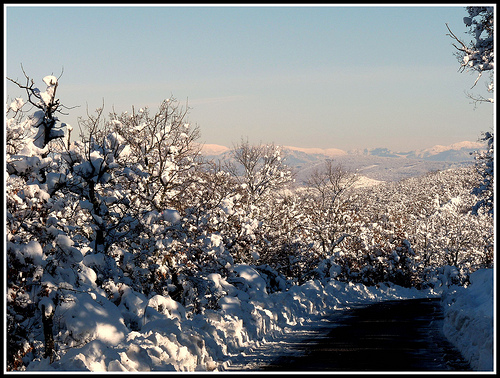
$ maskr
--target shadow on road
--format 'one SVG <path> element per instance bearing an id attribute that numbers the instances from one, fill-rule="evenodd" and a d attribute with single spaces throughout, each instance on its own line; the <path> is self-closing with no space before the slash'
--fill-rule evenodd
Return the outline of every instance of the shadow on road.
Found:
<path id="1" fill-rule="evenodd" d="M 337 320 L 338 324 L 321 338 L 309 339 L 295 345 L 296 352 L 289 356 L 283 356 L 264 366 L 260 366 L 257 370 L 274 371 L 398 371 L 404 372 L 417 371 L 468 371 L 470 367 L 460 354 L 445 338 L 442 331 L 443 315 L 439 299 L 414 299 L 382 302 L 350 310 L 348 315 Z"/>

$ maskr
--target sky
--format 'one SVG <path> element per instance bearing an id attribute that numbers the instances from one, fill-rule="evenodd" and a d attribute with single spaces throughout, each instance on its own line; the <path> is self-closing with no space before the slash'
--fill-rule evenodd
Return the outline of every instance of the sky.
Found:
<path id="1" fill-rule="evenodd" d="M 405 151 L 466 141 L 477 141 L 483 131 L 491 130 L 494 119 L 493 105 L 484 103 L 475 107 L 465 92 L 489 96 L 482 80 L 471 90 L 476 75 L 460 72 L 452 39 L 447 35 L 446 22 L 456 35 L 465 40 L 469 38 L 462 20 L 467 14 L 463 5 L 395 5 L 356 6 L 352 5 L 194 5 L 148 6 L 127 4 L 119 6 L 4 5 L 4 76 L 25 83 L 22 67 L 41 89 L 45 89 L 42 79 L 47 75 L 59 76 L 58 94 L 62 104 L 71 108 L 68 115 L 58 117 L 78 130 L 78 119 L 104 104 L 104 114 L 148 107 L 153 113 L 164 99 L 175 97 L 184 108 L 189 108 L 188 120 L 199 127 L 201 134 L 200 142 L 231 147 L 246 138 L 253 143 L 270 143 L 300 147 L 337 148 L 346 150 L 385 147 L 397 151 Z M 6 80 L 5 101 L 25 95 L 24 91 Z"/>

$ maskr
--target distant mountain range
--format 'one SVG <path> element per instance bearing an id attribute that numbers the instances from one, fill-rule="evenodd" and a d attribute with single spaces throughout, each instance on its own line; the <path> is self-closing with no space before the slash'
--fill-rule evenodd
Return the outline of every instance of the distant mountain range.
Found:
<path id="1" fill-rule="evenodd" d="M 475 151 L 486 148 L 483 143 L 477 142 L 464 141 L 447 146 L 437 145 L 430 148 L 420 150 L 416 150 L 408 152 L 394 152 L 386 148 L 366 149 L 363 152 L 364 155 L 391 157 L 401 157 L 415 159 L 421 159 L 431 161 L 460 162 L 473 160 L 473 156 L 471 154 Z"/>
<path id="2" fill-rule="evenodd" d="M 398 181 L 405 178 L 417 176 L 432 171 L 448 169 L 472 164 L 474 160 L 472 153 L 485 148 L 484 143 L 464 141 L 447 146 L 437 145 L 430 148 L 405 152 L 397 152 L 384 148 L 380 148 L 348 151 L 332 148 L 327 149 L 315 148 L 304 148 L 288 146 L 282 146 L 286 164 L 295 171 L 299 183 L 305 179 L 326 160 L 334 160 L 347 169 L 358 172 L 358 174 L 367 178 L 366 182 L 374 183 L 382 181 Z M 202 148 L 202 154 L 208 158 L 221 159 L 232 151 L 228 147 L 212 144 L 205 144 Z"/>

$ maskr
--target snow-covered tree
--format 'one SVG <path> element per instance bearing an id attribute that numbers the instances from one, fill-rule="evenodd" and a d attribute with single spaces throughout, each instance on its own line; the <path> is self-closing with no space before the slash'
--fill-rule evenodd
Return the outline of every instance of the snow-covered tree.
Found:
<path id="1" fill-rule="evenodd" d="M 33 144 L 37 147 L 41 149 L 45 148 L 52 140 L 64 137 L 64 129 L 65 124 L 61 124 L 57 115 L 62 113 L 61 109 L 62 105 L 56 95 L 58 84 L 58 78 L 52 75 L 44 77 L 43 81 L 46 85 L 46 90 L 42 92 L 35 85 L 34 80 L 29 78 L 23 70 L 26 80 L 26 84 L 22 84 L 12 79 L 7 79 L 26 91 L 28 103 L 38 110 L 33 113 L 30 117 L 31 126 L 37 128 L 38 132 L 33 139 Z"/>
<path id="2" fill-rule="evenodd" d="M 467 6 L 468 17 L 463 19 L 465 25 L 469 28 L 469 33 L 473 36 L 473 41 L 468 45 L 455 35 L 447 26 L 451 36 L 459 45 L 453 45 L 457 50 L 457 56 L 461 65 L 461 71 L 475 71 L 478 75 L 473 86 L 475 86 L 478 81 L 482 76 L 484 72 L 493 72 L 494 68 L 494 7 L 487 7 Z M 493 92 L 493 78 L 491 75 L 488 90 Z M 486 100 L 492 102 L 492 98 Z"/>
<path id="3" fill-rule="evenodd" d="M 54 346 L 52 335 L 52 322 L 55 306 L 59 299 L 60 294 L 57 277 L 65 276 L 63 281 L 72 281 L 66 273 L 81 261 L 82 255 L 79 251 L 71 247 L 73 243 L 67 236 L 68 229 L 53 227 L 57 222 L 58 214 L 65 205 L 65 200 L 58 193 L 65 180 L 64 165 L 58 152 L 63 144 L 65 125 L 60 123 L 56 115 L 61 112 L 61 104 L 56 97 L 57 77 L 47 75 L 43 80 L 47 88 L 43 92 L 35 86 L 34 81 L 26 75 L 27 85 L 20 84 L 13 80 L 19 87 L 26 90 L 28 102 L 17 97 L 7 109 L 6 120 L 7 149 L 6 166 L 8 175 L 6 181 L 7 213 L 7 260 L 9 268 L 7 272 L 8 334 L 8 344 L 11 349 L 8 364 L 11 369 L 22 367 L 24 358 L 30 353 L 36 354 L 42 342 L 45 348 L 44 355 L 53 360 Z M 29 115 L 30 109 L 26 109 L 27 104 L 31 104 L 35 111 Z M 32 332 L 38 333 L 39 339 L 33 339 Z M 45 337 L 41 336 L 37 329 L 43 329 Z"/>
<path id="4" fill-rule="evenodd" d="M 110 131 L 117 133 L 129 148 L 127 163 L 133 169 L 146 178 L 143 185 L 137 194 L 141 196 L 140 200 L 150 208 L 160 212 L 172 206 L 178 210 L 183 210 L 184 205 L 181 197 L 193 181 L 190 174 L 199 164 L 198 154 L 200 146 L 194 142 L 199 138 L 199 128 L 186 120 L 188 109 L 183 109 L 173 97 L 162 102 L 156 112 L 151 114 L 149 108 L 142 108 L 137 111 L 133 109 L 131 113 L 125 112 L 121 114 L 114 113 L 110 115 Z"/>
<path id="5" fill-rule="evenodd" d="M 468 45 L 460 39 L 451 31 L 447 25 L 450 35 L 458 44 L 453 46 L 457 49 L 457 55 L 461 64 L 461 71 L 475 71 L 478 75 L 473 86 L 473 88 L 482 76 L 484 72 L 489 72 L 490 76 L 487 88 L 488 92 L 493 93 L 494 89 L 494 80 L 493 76 L 494 68 L 494 7 L 474 6 L 466 7 L 468 14 L 463 20 L 474 40 Z M 485 207 L 492 216 L 493 214 L 493 202 L 494 198 L 493 191 L 494 171 L 493 167 L 494 163 L 494 132 L 484 132 L 481 139 L 487 143 L 487 151 L 476 153 L 476 165 L 484 179 L 474 191 L 480 198 L 475 207 L 475 213 L 480 208 Z M 469 95 L 475 102 L 494 102 L 493 97 L 486 98 Z"/>
<path id="6" fill-rule="evenodd" d="M 475 205 L 473 210 L 474 214 L 477 214 L 479 210 L 483 208 L 487 210 L 487 212 L 493 216 L 494 210 L 494 136 L 493 132 L 485 132 L 483 135 L 482 140 L 487 143 L 487 149 L 484 151 L 475 152 L 476 168 L 483 179 L 478 186 L 473 189 L 473 194 L 477 195 L 479 199 Z"/>
<path id="7" fill-rule="evenodd" d="M 348 224 L 352 215 L 354 210 L 351 206 L 352 200 L 351 196 L 352 192 L 352 188 L 358 177 L 354 173 L 347 170 L 340 164 L 335 164 L 332 160 L 328 160 L 318 169 L 316 169 L 308 179 L 308 190 L 303 198 L 306 215 L 309 217 L 310 223 L 308 227 L 321 247 L 322 253 L 324 257 L 331 255 L 335 247 L 341 243 L 349 234 Z"/>
<path id="8" fill-rule="evenodd" d="M 247 141 L 243 141 L 233 149 L 233 157 L 235 164 L 228 163 L 228 169 L 239 183 L 246 193 L 248 204 L 255 205 L 262 201 L 267 199 L 269 195 L 283 188 L 293 180 L 293 176 L 291 171 L 284 162 L 281 149 L 280 147 L 273 144 L 261 145 L 252 145 Z"/>

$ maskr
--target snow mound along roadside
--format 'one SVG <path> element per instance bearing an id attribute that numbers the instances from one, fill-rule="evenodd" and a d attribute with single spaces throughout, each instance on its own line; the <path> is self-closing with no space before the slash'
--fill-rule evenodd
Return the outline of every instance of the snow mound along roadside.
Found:
<path id="1" fill-rule="evenodd" d="M 216 371 L 221 370 L 244 353 L 269 341 L 279 341 L 291 326 L 299 326 L 325 315 L 331 315 L 333 311 L 345 309 L 357 304 L 365 304 L 387 300 L 438 296 L 435 292 L 383 285 L 378 288 L 332 280 L 324 284 L 314 279 L 300 286 L 292 286 L 289 290 L 269 293 L 265 275 L 254 267 L 247 265 L 234 265 L 234 275 L 226 279 L 218 274 L 211 274 L 205 277 L 213 282 L 218 291 L 218 305 L 213 309 L 207 309 L 202 313 L 189 316 L 183 306 L 169 297 L 157 295 L 149 299 L 122 284 L 117 292 L 109 298 L 97 293 L 75 293 L 72 299 L 56 310 L 62 331 L 56 338 L 70 347 L 64 352 L 59 351 L 58 360 L 51 364 L 45 359 L 34 361 L 27 368 L 32 371 Z"/>
<path id="2" fill-rule="evenodd" d="M 444 310 L 444 334 L 456 348 L 460 350 L 464 358 L 468 360 L 471 368 L 477 371 L 493 371 L 493 347 L 494 343 L 493 330 L 493 269 L 481 269 L 471 274 L 470 279 L 471 283 L 467 288 L 461 287 L 453 287 L 443 294 L 442 299 Z"/>

